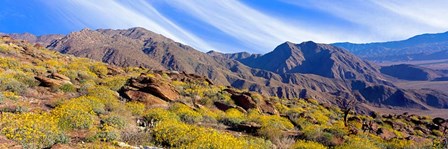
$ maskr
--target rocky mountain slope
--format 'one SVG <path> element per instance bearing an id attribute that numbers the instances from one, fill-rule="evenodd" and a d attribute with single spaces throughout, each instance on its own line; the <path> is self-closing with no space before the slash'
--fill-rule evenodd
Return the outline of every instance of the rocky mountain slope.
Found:
<path id="1" fill-rule="evenodd" d="M 344 48 L 348 50 L 358 56 L 364 59 L 375 61 L 402 61 L 425 60 L 430 60 L 447 59 L 448 57 L 446 53 L 448 50 L 448 32 L 444 32 L 446 33 L 427 34 L 418 35 L 405 40 L 397 41 L 386 42 L 370 43 L 359 44 L 349 43 L 334 43 L 333 45 Z"/>
<path id="2" fill-rule="evenodd" d="M 279 148 L 366 148 L 370 149 L 383 148 L 444 148 L 448 126 L 448 120 L 440 117 L 433 118 L 406 113 L 395 115 L 372 112 L 368 114 L 355 113 L 352 109 L 359 103 L 340 100 L 345 106 L 338 107 L 312 99 L 301 99 L 297 98 L 283 99 L 271 96 L 264 96 L 258 93 L 239 90 L 231 87 L 215 85 L 205 77 L 194 74 L 182 73 L 175 71 L 160 71 L 134 67 L 119 67 L 84 58 L 58 53 L 24 41 L 14 40 L 9 37 L 0 37 L 0 148 L 133 148 L 137 149 L 156 148 L 234 148 L 239 149 L 254 148 L 258 149 Z"/>
<path id="3" fill-rule="evenodd" d="M 204 53 L 142 28 L 132 28 L 125 30 L 93 30 L 85 29 L 79 32 L 74 32 L 50 44 L 48 48 L 64 53 L 93 59 L 120 66 L 138 66 L 155 69 L 173 70 L 206 76 L 211 79 L 214 83 L 262 93 L 266 95 L 274 95 L 286 98 L 314 98 L 324 102 L 335 103 L 335 99 L 354 99 L 374 105 L 392 106 L 423 109 L 430 109 L 434 107 L 427 104 L 429 98 L 436 100 L 440 103 L 446 103 L 448 95 L 441 93 L 434 97 L 428 91 L 406 90 L 398 88 L 384 79 L 377 67 L 356 57 L 344 50 L 330 45 L 307 42 L 296 44 L 288 42 L 280 45 L 273 51 L 264 55 L 251 55 L 246 53 L 234 54 L 222 54 L 215 52 Z M 443 104 L 436 107 L 447 107 Z M 369 110 L 364 108 L 360 109 Z"/>

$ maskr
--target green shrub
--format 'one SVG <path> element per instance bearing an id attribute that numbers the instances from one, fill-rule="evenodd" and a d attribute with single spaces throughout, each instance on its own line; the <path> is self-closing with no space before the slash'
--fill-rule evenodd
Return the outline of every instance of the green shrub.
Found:
<path id="1" fill-rule="evenodd" d="M 75 92 L 76 90 L 76 89 L 73 84 L 67 83 L 62 85 L 59 87 L 60 90 L 67 93 L 68 92 Z"/>
<path id="2" fill-rule="evenodd" d="M 93 138 L 90 138 L 90 140 L 98 140 L 108 142 L 114 141 L 120 138 L 120 134 L 117 130 L 110 126 L 105 126 L 98 132 L 97 132 Z"/>
<path id="3" fill-rule="evenodd" d="M 110 126 L 114 127 L 115 128 L 121 129 L 125 127 L 126 126 L 126 122 L 125 119 L 119 116 L 115 115 L 111 116 L 109 116 L 103 119 L 102 121 L 103 125 Z"/>

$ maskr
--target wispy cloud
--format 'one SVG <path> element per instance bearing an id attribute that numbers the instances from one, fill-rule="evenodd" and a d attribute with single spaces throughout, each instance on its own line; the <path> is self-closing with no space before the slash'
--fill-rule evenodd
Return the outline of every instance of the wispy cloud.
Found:
<path id="1" fill-rule="evenodd" d="M 294 24 L 285 20 L 280 20 L 249 7 L 238 1 L 227 0 L 223 1 L 199 1 L 172 0 L 167 2 L 171 5 L 196 18 L 215 27 L 221 31 L 245 43 L 250 47 L 259 48 L 253 50 L 261 50 L 265 51 L 270 50 L 281 42 L 290 41 L 294 41 L 313 40 L 322 42 L 335 41 L 331 37 L 324 34 L 321 34 L 317 31 L 313 32 L 305 28 L 300 26 L 300 24 Z"/>
<path id="2" fill-rule="evenodd" d="M 150 4 L 143 0 L 138 0 L 132 1 L 132 3 L 124 1 L 98 0 L 79 0 L 75 1 L 42 1 L 48 4 L 48 6 L 57 10 L 61 16 L 70 21 L 73 25 L 97 28 L 115 28 L 144 27 L 150 30 L 168 37 L 176 41 L 187 44 L 204 51 L 211 49 L 213 48 L 202 40 L 198 38 L 193 34 L 183 29 L 162 15 Z"/>
<path id="3" fill-rule="evenodd" d="M 299 42 L 311 40 L 324 43 L 338 42 L 342 41 L 359 42 L 385 41 L 403 39 L 418 34 L 430 32 L 442 32 L 448 29 L 448 19 L 446 19 L 448 1 L 442 0 L 431 1 L 409 0 L 390 1 L 386 0 L 369 0 L 361 1 L 351 0 L 329 1 L 321 0 L 302 0 L 298 1 L 278 0 L 306 11 L 287 11 L 292 14 L 273 13 L 260 8 L 253 7 L 249 4 L 234 0 L 220 0 L 216 1 L 208 0 L 180 0 L 158 1 L 136 0 L 131 1 L 119 0 L 74 0 L 56 1 L 38 0 L 44 3 L 68 22 L 67 26 L 79 26 L 95 28 L 126 28 L 140 26 L 185 44 L 190 45 L 202 51 L 213 50 L 224 51 L 233 51 L 237 48 L 257 53 L 262 53 L 270 51 L 277 45 L 286 41 Z M 188 21 L 200 24 L 208 28 L 203 30 L 199 27 L 192 28 Z M 324 19 L 330 16 L 344 23 L 338 24 Z M 169 10 L 184 13 L 178 16 L 171 12 L 166 14 L 167 8 L 175 10 Z M 312 18 L 312 20 L 302 20 L 292 17 L 295 16 L 308 16 L 303 18 Z M 187 16 L 189 20 L 185 22 L 179 16 Z M 217 36 L 205 36 L 209 33 Z M 231 46 L 229 42 L 238 42 Z"/>
<path id="4" fill-rule="evenodd" d="M 380 41 L 383 40 L 396 40 L 427 32 L 438 32 L 445 31 L 448 26 L 448 21 L 446 18 L 446 14 L 448 14 L 448 10 L 444 7 L 448 5 L 448 1 L 431 1 L 401 0 L 397 1 L 379 0 L 355 1 L 342 0 L 340 1 L 317 1 L 313 0 L 291 1 L 285 1 L 285 2 L 299 6 L 322 11 L 330 15 L 336 16 L 342 19 L 349 21 L 365 28 L 363 35 L 358 35 L 363 42 L 374 40 Z M 340 28 L 344 28 L 342 25 Z"/>

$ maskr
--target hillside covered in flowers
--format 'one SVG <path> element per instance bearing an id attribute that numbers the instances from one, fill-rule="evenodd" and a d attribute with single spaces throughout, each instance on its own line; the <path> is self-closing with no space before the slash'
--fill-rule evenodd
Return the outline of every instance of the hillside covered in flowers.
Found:
<path id="1" fill-rule="evenodd" d="M 446 119 L 415 115 L 404 113 L 400 115 L 383 115 L 372 112 L 368 114 L 357 114 L 354 109 L 355 104 L 348 105 L 348 101 L 343 101 L 340 106 L 318 102 L 312 99 L 286 99 L 268 96 L 224 86 L 218 86 L 205 77 L 181 72 L 152 70 L 130 67 L 122 68 L 87 59 L 61 54 L 27 42 L 15 40 L 3 35 L 0 40 L 0 148 L 143 148 L 147 147 L 168 148 L 285 148 L 342 148 L 346 149 L 403 148 L 446 148 L 448 123 Z"/>

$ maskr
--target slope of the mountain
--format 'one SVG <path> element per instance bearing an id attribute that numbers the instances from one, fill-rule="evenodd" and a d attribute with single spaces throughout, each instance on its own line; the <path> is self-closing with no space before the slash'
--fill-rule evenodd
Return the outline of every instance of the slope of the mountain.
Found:
<path id="1" fill-rule="evenodd" d="M 223 54 L 215 52 L 204 53 L 142 28 L 133 28 L 125 30 L 112 30 L 108 29 L 92 30 L 85 29 L 79 32 L 74 32 L 50 44 L 48 48 L 56 50 L 60 52 L 93 59 L 121 66 L 140 66 L 149 68 L 181 71 L 206 76 L 217 84 L 260 92 L 266 95 L 274 95 L 286 98 L 314 98 L 324 102 L 335 103 L 336 98 L 353 99 L 361 101 L 372 102 L 378 100 L 371 97 L 369 93 L 371 87 L 390 88 L 386 90 L 377 90 L 374 97 L 388 97 L 381 100 L 377 103 L 391 106 L 414 107 L 420 108 L 428 106 L 421 102 L 427 95 L 413 96 L 412 91 L 399 89 L 384 79 L 376 66 L 361 60 L 347 51 L 330 45 L 307 42 L 296 44 L 289 42 L 280 45 L 273 51 L 264 55 L 251 55 L 246 53 L 230 54 Z M 401 93 L 407 96 L 390 96 Z M 442 101 L 448 100 L 444 98 L 436 98 Z M 403 102 L 394 102 L 398 100 Z"/>
<path id="2" fill-rule="evenodd" d="M 364 61 L 344 50 L 330 45 L 322 44 L 318 44 L 310 41 L 299 44 L 295 44 L 290 42 L 286 42 L 276 47 L 273 51 L 252 60 L 245 60 L 240 62 L 252 67 L 275 72 L 279 74 L 291 73 L 312 74 L 330 78 L 348 80 L 359 80 L 381 84 L 383 83 L 382 77 L 377 70 L 374 65 Z"/>
<path id="3" fill-rule="evenodd" d="M 45 46 L 51 44 L 51 42 L 52 42 L 63 37 L 65 36 L 61 34 L 51 34 L 39 36 L 37 36 L 33 34 L 28 33 L 24 33 L 18 34 L 20 33 L 14 33 L 10 34 L 0 33 L 0 35 L 7 35 L 15 39 L 25 40 L 31 43 L 37 43 Z"/>
<path id="4" fill-rule="evenodd" d="M 348 50 L 356 55 L 369 60 L 378 61 L 392 61 L 415 60 L 426 60 L 447 59 L 448 57 L 447 55 L 433 54 L 439 52 L 444 52 L 448 51 L 448 32 L 444 32 L 446 33 L 426 34 L 418 35 L 405 40 L 398 41 L 384 42 L 357 44 L 345 42 L 346 43 L 334 43 L 333 45 L 344 48 Z"/>
<path id="5" fill-rule="evenodd" d="M 443 72 L 422 67 L 408 64 L 397 64 L 399 65 L 394 65 L 381 67 L 380 71 L 383 73 L 396 78 L 404 80 L 419 81 L 424 81 L 439 80 L 443 78 L 444 76 Z"/>

